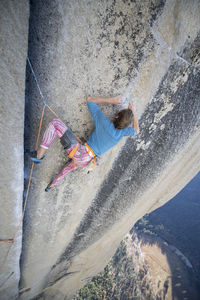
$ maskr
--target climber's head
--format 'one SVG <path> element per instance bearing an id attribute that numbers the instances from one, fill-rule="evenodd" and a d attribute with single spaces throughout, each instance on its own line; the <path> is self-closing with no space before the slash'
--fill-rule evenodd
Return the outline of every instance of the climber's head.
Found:
<path id="1" fill-rule="evenodd" d="M 133 114 L 132 110 L 128 109 L 124 109 L 122 110 L 117 113 L 116 114 L 114 119 L 113 120 L 114 127 L 117 129 L 123 129 L 127 127 L 133 123 Z"/>

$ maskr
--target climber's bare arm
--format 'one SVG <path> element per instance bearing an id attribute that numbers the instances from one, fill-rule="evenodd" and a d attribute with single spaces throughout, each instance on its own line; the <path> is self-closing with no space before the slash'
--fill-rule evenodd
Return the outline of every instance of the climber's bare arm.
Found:
<path id="1" fill-rule="evenodd" d="M 136 109 L 134 103 L 132 103 L 134 102 L 130 103 L 128 108 L 132 110 L 134 118 L 133 119 L 133 126 L 136 130 L 139 134 L 140 133 L 139 126 L 136 114 Z"/>
<path id="2" fill-rule="evenodd" d="M 86 100 L 89 101 L 93 102 L 97 104 L 109 104 L 120 105 L 122 101 L 122 96 L 119 95 L 119 96 L 107 98 L 99 97 L 87 97 Z"/>

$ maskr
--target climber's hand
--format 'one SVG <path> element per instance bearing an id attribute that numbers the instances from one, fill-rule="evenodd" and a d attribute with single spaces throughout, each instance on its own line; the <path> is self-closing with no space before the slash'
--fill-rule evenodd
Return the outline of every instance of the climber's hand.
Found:
<path id="1" fill-rule="evenodd" d="M 134 103 L 132 102 L 131 102 L 128 107 L 128 108 L 132 110 L 133 113 L 136 113 L 136 107 Z"/>
<path id="2" fill-rule="evenodd" d="M 132 110 L 134 118 L 133 119 L 133 127 L 136 129 L 137 133 L 140 133 L 138 120 L 137 119 L 136 112 L 136 108 L 134 103 L 132 102 L 130 103 L 128 108 Z"/>
<path id="3" fill-rule="evenodd" d="M 117 96 L 113 98 L 111 98 L 112 100 L 112 104 L 117 105 L 117 106 L 121 105 L 122 101 L 123 101 L 123 97 L 120 95 Z"/>

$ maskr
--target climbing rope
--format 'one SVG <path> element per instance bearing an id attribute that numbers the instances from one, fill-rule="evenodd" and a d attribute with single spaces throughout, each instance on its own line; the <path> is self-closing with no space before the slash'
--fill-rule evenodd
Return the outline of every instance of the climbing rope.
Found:
<path id="1" fill-rule="evenodd" d="M 27 60 L 29 64 L 30 68 L 32 72 L 32 74 L 36 83 L 38 89 L 42 100 L 44 104 L 45 105 L 46 105 L 46 101 L 40 88 L 36 75 L 34 71 L 31 63 L 29 57 L 27 57 Z"/>
<path id="2" fill-rule="evenodd" d="M 62 121 L 61 119 L 55 112 L 47 103 L 40 88 L 37 78 L 31 63 L 29 57 L 27 57 L 27 60 L 29 64 L 31 71 L 35 81 L 41 97 L 41 99 L 43 102 L 44 106 L 46 106 L 56 117 L 57 118 L 61 120 Z"/>
<path id="3" fill-rule="evenodd" d="M 32 164 L 29 177 L 28 184 L 25 197 L 23 209 L 21 217 L 13 238 L 9 239 L 2 239 L 0 240 L 0 244 L 8 244 L 9 246 L 6 253 L 5 257 L 1 266 L 0 265 L 0 269 L 1 271 L 4 267 L 11 249 L 14 243 L 18 233 L 22 226 L 23 221 L 28 200 L 29 193 L 31 182 L 34 166 L 34 162 L 32 162 Z M 42 112 L 39 125 L 37 137 L 35 145 L 35 150 L 39 149 L 38 148 L 40 134 L 44 116 L 46 106 L 58 119 L 59 119 L 62 121 L 52 108 L 47 104 L 39 85 L 36 75 L 34 71 L 31 63 L 29 57 L 27 57 L 27 60 L 31 70 L 33 76 L 40 94 L 43 105 Z"/>

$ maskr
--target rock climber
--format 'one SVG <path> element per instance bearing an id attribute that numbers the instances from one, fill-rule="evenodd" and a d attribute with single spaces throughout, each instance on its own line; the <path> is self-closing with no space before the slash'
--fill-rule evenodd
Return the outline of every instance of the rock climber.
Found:
<path id="1" fill-rule="evenodd" d="M 115 145 L 121 140 L 123 136 L 132 136 L 139 133 L 139 127 L 136 115 L 135 105 L 131 102 L 128 108 L 118 111 L 112 121 L 111 121 L 102 113 L 97 104 L 109 104 L 120 105 L 124 97 L 120 96 L 110 98 L 94 97 L 88 97 L 86 98 L 89 111 L 94 122 L 95 128 L 87 141 L 83 144 L 79 141 L 77 139 L 70 129 L 59 119 L 53 119 L 48 125 L 46 129 L 40 146 L 37 152 L 35 150 L 31 156 L 31 160 L 39 164 L 45 157 L 45 153 L 57 136 L 59 137 L 61 142 L 71 159 L 65 166 L 59 174 L 55 177 L 53 181 L 48 184 L 45 190 L 47 192 L 59 183 L 63 181 L 64 178 L 70 171 L 88 166 L 91 162 L 96 163 L 96 159 Z"/>

